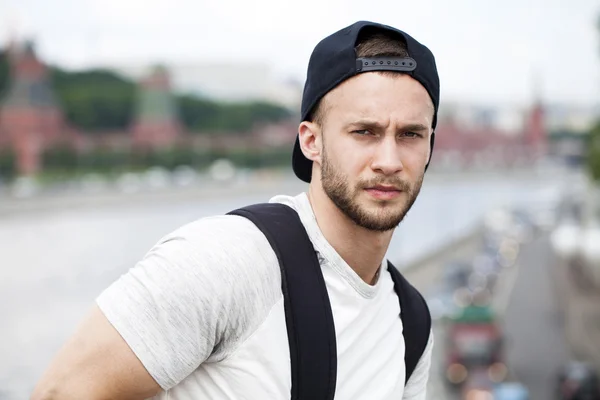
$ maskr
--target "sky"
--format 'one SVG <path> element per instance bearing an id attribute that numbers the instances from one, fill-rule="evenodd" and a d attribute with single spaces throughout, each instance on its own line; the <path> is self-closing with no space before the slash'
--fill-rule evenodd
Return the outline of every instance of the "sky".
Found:
<path id="1" fill-rule="evenodd" d="M 545 101 L 587 106 L 600 104 L 600 32 L 595 28 L 600 12 L 600 0 L 513 0 L 493 1 L 471 0 L 308 0 L 291 2 L 283 0 L 78 0 L 0 0 L 0 44 L 5 44 L 10 36 L 34 38 L 39 53 L 47 61 L 72 69 L 103 65 L 134 65 L 157 63 L 196 64 L 222 62 L 243 63 L 264 62 L 280 77 L 304 80 L 309 57 L 315 45 L 324 37 L 358 20 L 368 20 L 389 24 L 405 31 L 430 48 L 435 55 L 440 77 L 442 100 L 490 104 L 529 103 L 537 94 Z"/>

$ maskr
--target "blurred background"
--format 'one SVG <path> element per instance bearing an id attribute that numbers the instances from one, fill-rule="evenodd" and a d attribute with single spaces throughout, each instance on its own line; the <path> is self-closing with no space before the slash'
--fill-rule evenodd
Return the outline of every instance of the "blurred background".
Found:
<path id="1" fill-rule="evenodd" d="M 0 400 L 26 399 L 43 370 L 103 289 L 134 265 L 163 235 L 192 220 L 284 194 L 296 195 L 307 188 L 291 173 L 290 158 L 299 120 L 301 95 L 310 53 L 321 38 L 359 19 L 374 20 L 403 29 L 429 47 L 435 54 L 441 81 L 441 102 L 434 155 L 420 197 L 395 234 L 387 255 L 426 296 L 433 316 L 436 344 L 427 399 L 600 399 L 600 4 L 597 0 L 411 1 L 278 1 L 102 0 L 1 0 L 0 9 L 0 339 Z"/>

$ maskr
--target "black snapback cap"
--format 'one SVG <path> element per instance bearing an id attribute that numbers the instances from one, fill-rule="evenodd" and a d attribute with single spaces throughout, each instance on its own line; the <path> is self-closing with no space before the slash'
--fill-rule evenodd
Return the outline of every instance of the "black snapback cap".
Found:
<path id="1" fill-rule="evenodd" d="M 309 121 L 314 108 L 324 96 L 342 82 L 362 72 L 390 70 L 408 74 L 423 85 L 432 99 L 434 110 L 433 126 L 434 130 L 437 123 L 437 114 L 439 103 L 439 79 L 434 56 L 429 49 L 404 32 L 386 25 L 367 21 L 359 21 L 336 32 L 320 41 L 312 52 L 308 65 L 307 76 L 304 88 L 301 107 L 301 121 Z M 407 46 L 408 57 L 382 57 L 358 58 L 355 50 L 359 36 L 364 29 L 374 30 L 378 32 L 391 33 L 403 39 Z M 310 182 L 312 170 L 312 161 L 306 158 L 300 148 L 299 141 L 297 136 L 293 152 L 292 163 L 293 169 L 297 177 L 306 182 Z M 431 137 L 431 148 L 433 151 L 434 136 Z"/>

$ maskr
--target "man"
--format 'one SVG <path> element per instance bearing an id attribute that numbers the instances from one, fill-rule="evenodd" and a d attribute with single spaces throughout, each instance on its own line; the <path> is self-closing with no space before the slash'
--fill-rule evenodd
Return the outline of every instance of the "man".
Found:
<path id="1" fill-rule="evenodd" d="M 399 303 L 384 258 L 395 227 L 400 223 L 418 195 L 431 154 L 439 94 L 439 84 L 434 58 L 427 48 L 394 28 L 362 21 L 338 31 L 319 43 L 311 56 L 302 104 L 302 117 L 293 156 L 293 168 L 299 178 L 309 183 L 308 191 L 295 197 L 277 196 L 270 201 L 286 204 L 296 210 L 318 255 L 333 313 L 337 345 L 337 382 L 334 399 L 425 399 L 433 339 L 432 335 L 411 377 L 405 385 L 405 347 Z M 57 356 L 35 390 L 32 399 L 142 399 L 154 396 L 158 399 L 290 399 L 290 358 L 278 260 L 266 237 L 252 222 L 240 216 L 226 215 L 199 219 L 166 236 L 133 268 L 102 293 L 88 318 Z M 379 56 L 388 57 L 379 64 L 361 65 Z"/>

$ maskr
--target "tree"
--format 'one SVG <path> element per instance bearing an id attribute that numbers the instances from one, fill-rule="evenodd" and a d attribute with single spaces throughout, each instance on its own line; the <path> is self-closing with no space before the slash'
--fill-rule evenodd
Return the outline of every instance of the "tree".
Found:
<path id="1" fill-rule="evenodd" d="M 587 149 L 587 164 L 588 170 L 593 180 L 600 183 L 600 120 L 592 129 L 589 134 L 588 138 Z"/>
<path id="2" fill-rule="evenodd" d="M 209 131 L 223 131 L 246 132 L 252 129 L 256 123 L 265 122 L 277 122 L 289 118 L 292 112 L 281 106 L 264 102 L 230 103 L 219 103 L 211 100 L 199 98 L 187 95 L 177 96 L 177 100 L 180 116 L 184 125 L 189 129 L 196 132 Z"/>
<path id="3" fill-rule="evenodd" d="M 600 184 L 600 122 L 599 120 L 590 132 L 588 140 L 587 153 L 587 167 L 593 180 Z M 597 28 L 600 38 L 600 13 L 597 19 Z"/>
<path id="4" fill-rule="evenodd" d="M 109 71 L 103 70 L 91 70 L 79 72 L 67 72 L 57 68 L 51 68 L 52 82 L 58 98 L 65 112 L 67 120 L 74 125 L 87 131 L 119 130 L 127 129 L 130 123 L 134 107 L 136 89 L 135 84 Z"/>
<path id="5" fill-rule="evenodd" d="M 9 65 L 7 51 L 3 49 L 0 49 L 0 100 L 8 88 L 9 76 Z"/>
<path id="6" fill-rule="evenodd" d="M 109 71 L 103 70 L 90 70 L 78 72 L 67 72 L 57 68 L 51 68 L 52 80 L 57 96 L 66 113 L 66 117 L 73 125 L 88 131 L 127 130 L 134 116 L 137 90 L 136 84 Z M 245 132 L 250 130 L 257 122 L 276 122 L 290 117 L 291 113 L 284 107 L 264 102 L 232 103 L 220 102 L 188 95 L 177 95 L 175 99 L 182 123 L 187 129 L 198 132 L 215 131 L 228 131 Z"/>

